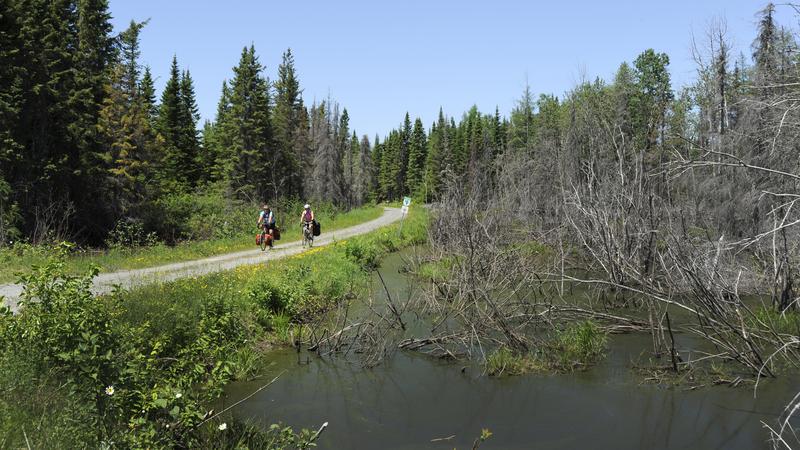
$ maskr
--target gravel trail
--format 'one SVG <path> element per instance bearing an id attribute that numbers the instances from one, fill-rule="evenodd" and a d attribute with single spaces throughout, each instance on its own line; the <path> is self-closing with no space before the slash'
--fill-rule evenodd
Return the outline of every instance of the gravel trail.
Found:
<path id="1" fill-rule="evenodd" d="M 264 252 L 258 249 L 236 252 L 190 261 L 145 268 L 98 274 L 94 281 L 94 292 L 98 294 L 108 292 L 118 285 L 124 288 L 200 275 L 232 269 L 237 266 L 264 263 L 304 252 L 301 240 L 283 245 L 279 243 L 271 250 Z M 397 208 L 384 208 L 384 214 L 377 219 L 347 228 L 326 232 L 323 225 L 322 234 L 314 240 L 314 247 L 321 247 L 335 241 L 366 233 L 390 224 L 401 219 L 401 211 Z M 16 310 L 18 300 L 22 292 L 22 286 L 15 284 L 2 284 L 0 288 L 0 297 L 5 297 L 5 304 Z M 285 233 L 300 231 L 294 229 Z"/>

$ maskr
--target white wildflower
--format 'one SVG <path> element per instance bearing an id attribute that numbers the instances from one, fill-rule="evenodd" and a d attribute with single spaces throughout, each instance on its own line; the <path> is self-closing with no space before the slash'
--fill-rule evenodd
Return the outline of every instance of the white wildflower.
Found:
<path id="1" fill-rule="evenodd" d="M 115 392 L 114 386 L 112 385 L 105 387 L 105 392 L 108 396 L 112 396 Z"/>
<path id="2" fill-rule="evenodd" d="M 220 431 L 223 431 L 227 429 L 227 424 L 225 423 L 223 423 L 219 425 L 218 428 Z"/>
<path id="3" fill-rule="evenodd" d="M 182 397 L 182 393 L 179 392 L 175 394 L 175 398 L 178 399 L 180 399 Z"/>

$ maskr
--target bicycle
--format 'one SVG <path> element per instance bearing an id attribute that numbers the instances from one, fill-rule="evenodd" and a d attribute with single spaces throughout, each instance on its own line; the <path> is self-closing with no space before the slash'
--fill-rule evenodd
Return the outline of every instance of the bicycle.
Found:
<path id="1" fill-rule="evenodd" d="M 304 249 L 308 243 L 309 248 L 313 247 L 313 242 L 314 238 L 313 231 L 313 226 L 312 222 L 304 222 L 302 226 L 303 226 L 303 240 L 302 245 Z"/>
<path id="2" fill-rule="evenodd" d="M 262 227 L 262 230 L 260 234 L 259 243 L 261 250 L 264 251 L 266 250 L 267 246 L 269 246 L 269 248 L 273 248 L 274 240 L 274 236 L 270 233 L 268 233 L 266 227 Z"/>

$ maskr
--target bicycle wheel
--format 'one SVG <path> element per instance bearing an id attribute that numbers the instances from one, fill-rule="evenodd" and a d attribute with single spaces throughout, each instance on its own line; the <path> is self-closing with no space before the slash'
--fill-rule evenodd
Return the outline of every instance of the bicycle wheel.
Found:
<path id="1" fill-rule="evenodd" d="M 260 243 L 260 247 L 262 251 L 265 251 L 267 247 L 267 235 L 265 231 L 262 231 L 261 234 Z"/>

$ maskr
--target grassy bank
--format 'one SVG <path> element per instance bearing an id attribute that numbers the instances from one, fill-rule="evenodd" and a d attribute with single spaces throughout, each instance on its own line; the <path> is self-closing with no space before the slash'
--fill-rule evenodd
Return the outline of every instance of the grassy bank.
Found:
<path id="1" fill-rule="evenodd" d="M 167 283 L 96 298 L 88 291 L 95 271 L 81 276 L 68 276 L 68 261 L 52 261 L 24 278 L 38 302 L 27 304 L 18 315 L 3 314 L 0 321 L 0 447 L 65 448 L 114 446 L 124 448 L 202 447 L 305 448 L 311 434 L 278 427 L 263 431 L 231 422 L 229 417 L 215 417 L 204 407 L 218 397 L 226 383 L 254 375 L 267 361 L 263 349 L 286 342 L 293 328 L 336 303 L 366 288 L 369 277 L 365 269 L 376 265 L 383 254 L 425 240 L 426 213 L 420 208 L 407 218 L 400 235 L 396 225 L 265 265 L 242 267 L 232 271 Z"/>
<path id="2" fill-rule="evenodd" d="M 127 269 L 134 269 L 184 261 L 255 248 L 254 236 L 257 231 L 255 225 L 258 209 L 250 206 L 243 211 L 233 212 L 231 220 L 242 222 L 232 230 L 225 231 L 229 226 L 216 217 L 211 222 L 220 222 L 217 226 L 222 232 L 214 232 L 210 230 L 194 233 L 195 238 L 172 245 L 161 243 L 131 247 L 116 245 L 100 250 L 72 250 L 65 261 L 65 269 L 71 274 L 84 273 L 94 266 L 105 272 Z M 53 247 L 19 244 L 9 248 L 0 248 L 0 283 L 15 281 L 20 273 L 29 273 L 32 266 L 45 264 L 56 251 Z M 371 205 L 346 212 L 338 213 L 332 208 L 323 208 L 317 212 L 317 217 L 327 231 L 345 228 L 375 219 L 382 215 L 384 207 Z M 301 213 L 299 209 L 296 214 L 278 214 L 279 224 L 283 230 L 281 243 L 290 242 L 301 239 L 293 218 Z M 203 227 L 198 223 L 198 230 Z"/>

